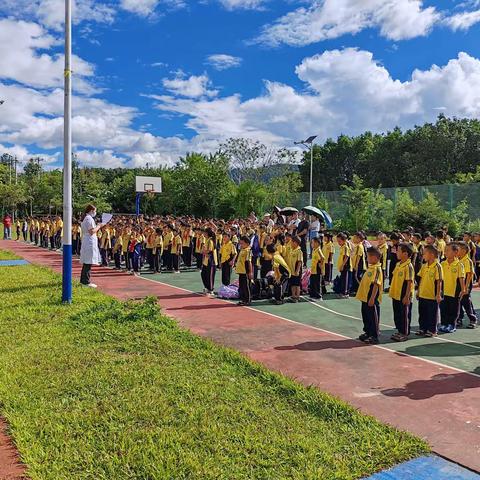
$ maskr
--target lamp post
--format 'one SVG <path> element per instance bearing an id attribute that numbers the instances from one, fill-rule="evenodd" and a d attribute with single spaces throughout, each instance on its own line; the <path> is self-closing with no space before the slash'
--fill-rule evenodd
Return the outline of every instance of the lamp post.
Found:
<path id="1" fill-rule="evenodd" d="M 71 120 L 71 52 L 72 48 L 71 43 L 72 38 L 71 25 L 71 14 L 72 0 L 65 0 L 65 59 L 64 82 L 64 157 L 63 180 L 63 248 L 62 281 L 62 303 L 71 303 L 72 299 L 72 190 L 72 143 Z"/>
<path id="2" fill-rule="evenodd" d="M 310 171 L 309 192 L 309 205 L 312 206 L 313 204 L 313 151 L 314 141 L 317 137 L 316 135 L 308 137 L 305 141 L 294 142 L 295 145 L 302 145 L 309 149 L 310 149 Z"/>

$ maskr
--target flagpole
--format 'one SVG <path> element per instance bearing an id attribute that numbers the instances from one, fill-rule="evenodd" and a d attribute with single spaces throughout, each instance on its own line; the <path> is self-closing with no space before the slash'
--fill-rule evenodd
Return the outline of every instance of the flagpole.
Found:
<path id="1" fill-rule="evenodd" d="M 65 0 L 65 60 L 64 83 L 64 157 L 63 180 L 63 258 L 62 281 L 62 303 L 71 303 L 72 299 L 72 143 L 71 120 L 71 52 L 72 48 L 71 13 L 72 0 Z"/>

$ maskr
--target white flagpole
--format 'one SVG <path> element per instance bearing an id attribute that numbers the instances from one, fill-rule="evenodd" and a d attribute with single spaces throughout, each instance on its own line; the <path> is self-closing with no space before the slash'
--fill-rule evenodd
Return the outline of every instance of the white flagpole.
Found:
<path id="1" fill-rule="evenodd" d="M 71 303 L 72 299 L 72 193 L 72 144 L 71 121 L 71 53 L 72 47 L 71 14 L 72 0 L 65 0 L 65 60 L 64 83 L 64 158 L 63 181 L 63 261 L 62 294 L 62 302 L 67 303 Z"/>

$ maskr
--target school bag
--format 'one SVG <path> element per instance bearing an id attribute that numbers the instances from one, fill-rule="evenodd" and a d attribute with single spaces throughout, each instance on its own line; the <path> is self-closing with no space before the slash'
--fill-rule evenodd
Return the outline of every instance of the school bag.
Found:
<path id="1" fill-rule="evenodd" d="M 309 285 L 311 273 L 311 269 L 307 269 L 303 272 L 301 280 L 301 287 L 303 292 L 307 293 L 309 290 Z"/>
<path id="2" fill-rule="evenodd" d="M 219 289 L 217 294 L 218 298 L 227 299 L 238 299 L 239 297 L 238 286 L 234 285 L 230 285 L 228 286 L 222 285 Z"/>

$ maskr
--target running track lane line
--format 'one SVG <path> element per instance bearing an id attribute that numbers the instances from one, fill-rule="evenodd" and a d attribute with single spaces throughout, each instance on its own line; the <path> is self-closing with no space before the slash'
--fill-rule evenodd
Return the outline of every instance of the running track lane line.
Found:
<path id="1" fill-rule="evenodd" d="M 480 378 L 480 374 L 478 374 L 447 365 L 431 360 L 401 352 L 396 352 L 396 351 L 380 345 L 372 345 L 372 347 L 386 351 L 392 354 L 398 354 L 429 363 L 442 368 L 447 368 L 457 372 L 470 375 L 477 378 Z M 351 340 L 360 343 L 357 339 L 350 337 L 314 326 L 285 318 L 278 315 L 251 307 L 246 307 L 242 307 L 258 313 L 259 312 L 284 321 L 298 325 L 300 325 L 345 339 Z M 202 297 L 205 295 L 180 287 L 172 285 L 140 276 L 137 276 L 141 279 L 175 289 Z M 319 305 L 317 306 L 338 315 L 358 320 L 358 318 L 345 314 L 340 313 Z M 233 302 L 215 297 L 215 299 L 226 303 L 232 304 Z M 466 345 L 462 343 L 460 344 L 466 346 Z"/>

